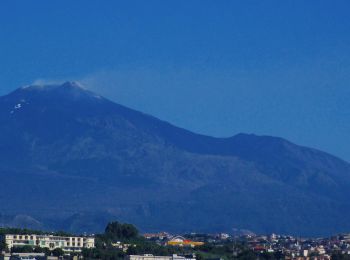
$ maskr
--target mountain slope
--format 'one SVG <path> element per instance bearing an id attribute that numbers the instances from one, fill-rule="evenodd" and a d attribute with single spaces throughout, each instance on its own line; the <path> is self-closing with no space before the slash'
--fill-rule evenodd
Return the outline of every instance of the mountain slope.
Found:
<path id="1" fill-rule="evenodd" d="M 67 82 L 62 85 L 30 86 L 20 89 L 0 98 L 0 188 L 0 212 L 7 214 L 27 214 L 51 227 L 67 228 L 73 231 L 95 231 L 92 223 L 87 230 L 78 227 L 79 219 L 94 219 L 96 228 L 101 226 L 100 219 L 115 218 L 135 223 L 144 230 L 195 231 L 229 231 L 233 228 L 249 229 L 258 232 L 272 232 L 317 235 L 350 230 L 346 217 L 350 212 L 350 204 L 346 199 L 350 194 L 350 164 L 323 152 L 299 146 L 280 138 L 242 134 L 227 138 L 215 138 L 196 134 L 174 126 L 150 116 L 124 107 L 86 90 L 75 82 Z"/>

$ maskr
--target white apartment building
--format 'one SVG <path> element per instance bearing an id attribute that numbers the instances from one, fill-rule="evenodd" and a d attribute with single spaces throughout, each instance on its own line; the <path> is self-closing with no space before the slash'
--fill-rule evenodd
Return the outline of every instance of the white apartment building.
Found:
<path id="1" fill-rule="evenodd" d="M 155 256 L 151 254 L 146 254 L 142 255 L 130 255 L 125 258 L 128 260 L 194 260 L 196 259 L 195 256 L 180 256 L 175 254 L 171 256 Z"/>
<path id="2" fill-rule="evenodd" d="M 2 239 L 4 239 L 9 249 L 19 246 L 25 246 L 27 245 L 35 247 L 36 246 L 44 248 L 47 248 L 51 250 L 58 248 L 60 248 L 66 252 L 80 252 L 84 248 L 94 248 L 95 244 L 95 239 L 92 237 L 71 237 L 48 235 L 39 235 L 31 234 L 29 235 L 5 234 Z"/>

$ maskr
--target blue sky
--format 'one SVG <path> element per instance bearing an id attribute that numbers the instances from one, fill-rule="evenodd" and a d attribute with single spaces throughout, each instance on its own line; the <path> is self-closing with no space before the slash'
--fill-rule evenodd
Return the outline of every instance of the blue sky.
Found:
<path id="1" fill-rule="evenodd" d="M 0 2 L 0 95 L 33 82 L 52 82 L 70 80 L 79 80 L 89 88 L 119 103 L 155 116 L 179 126 L 204 134 L 218 136 L 230 136 L 240 132 L 279 136 L 300 144 L 324 150 L 350 161 L 350 34 L 349 1 L 286 0 L 226 1 L 185 0 L 109 1 L 86 0 L 68 1 L 29 1 L 5 0 Z"/>

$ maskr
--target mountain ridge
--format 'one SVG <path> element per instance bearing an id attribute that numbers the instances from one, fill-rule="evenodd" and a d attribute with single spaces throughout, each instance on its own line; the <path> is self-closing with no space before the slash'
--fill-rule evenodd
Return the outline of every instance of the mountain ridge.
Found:
<path id="1" fill-rule="evenodd" d="M 0 187 L 5 193 L 0 199 L 0 211 L 9 214 L 25 214 L 55 227 L 52 220 L 57 216 L 69 230 L 69 223 L 62 219 L 70 219 L 75 227 L 81 212 L 87 212 L 94 219 L 104 219 L 113 217 L 135 223 L 145 230 L 167 229 L 175 231 L 192 229 L 206 231 L 232 230 L 232 228 L 247 229 L 257 232 L 282 232 L 298 234 L 326 234 L 350 228 L 344 216 L 350 203 L 344 198 L 350 195 L 350 166 L 347 162 L 321 151 L 296 145 L 282 138 L 241 133 L 227 138 L 218 138 L 196 134 L 140 112 L 125 107 L 84 89 L 75 82 L 67 82 L 61 85 L 39 86 L 22 88 L 0 98 L 0 177 L 6 180 Z"/>

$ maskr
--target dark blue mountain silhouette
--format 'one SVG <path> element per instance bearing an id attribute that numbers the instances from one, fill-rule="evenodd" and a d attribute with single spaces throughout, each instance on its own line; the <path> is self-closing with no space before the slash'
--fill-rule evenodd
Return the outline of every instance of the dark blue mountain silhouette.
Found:
<path id="1" fill-rule="evenodd" d="M 63 228 L 70 231 L 98 231 L 106 220 L 113 218 L 135 223 L 144 231 L 165 230 L 176 232 L 187 231 L 229 231 L 235 228 L 267 233 L 272 232 L 306 235 L 323 235 L 350 230 L 348 218 L 350 214 L 350 164 L 324 152 L 296 145 L 281 138 L 248 134 L 239 134 L 229 138 L 217 138 L 196 134 L 150 116 L 119 105 L 85 89 L 75 82 L 67 82 L 61 85 L 33 86 L 24 87 L 0 98 L 0 212 L 7 216 L 26 216 L 26 222 L 50 228 Z"/>

